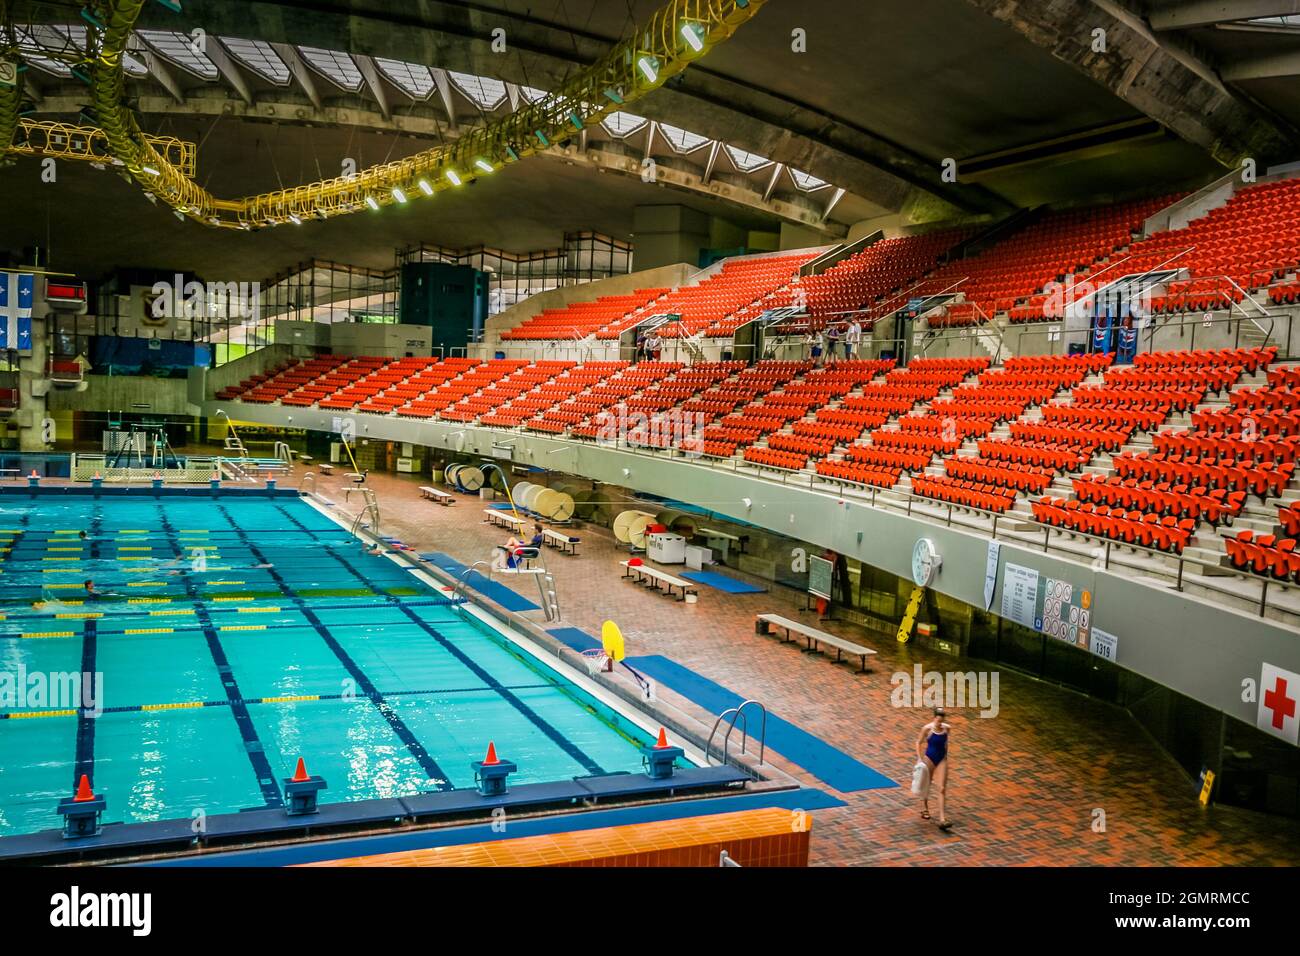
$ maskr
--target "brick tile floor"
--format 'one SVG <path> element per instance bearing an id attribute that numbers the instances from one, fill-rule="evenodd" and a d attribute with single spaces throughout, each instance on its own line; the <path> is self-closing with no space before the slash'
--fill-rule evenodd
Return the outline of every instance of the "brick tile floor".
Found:
<path id="1" fill-rule="evenodd" d="M 547 566 L 555 575 L 565 623 L 598 635 L 602 620 L 615 619 L 627 638 L 629 655 L 663 654 L 742 695 L 757 699 L 785 718 L 901 783 L 898 788 L 839 795 L 849 806 L 817 812 L 810 859 L 813 865 L 1292 865 L 1300 862 L 1300 823 L 1228 807 L 1198 808 L 1188 779 L 1124 711 L 1006 670 L 1000 671 L 1000 714 L 981 720 L 974 709 L 954 713 L 948 813 L 955 826 L 947 835 L 919 817 L 919 801 L 907 790 L 918 732 L 928 712 L 890 705 L 890 675 L 918 664 L 939 671 L 977 667 L 836 622 L 820 625 L 879 649 L 874 673 L 863 675 L 754 632 L 754 614 L 765 610 L 796 616 L 800 595 L 778 586 L 771 593 L 732 595 L 701 586 L 699 603 L 691 607 L 621 580 L 620 553 L 602 529 L 583 528 L 579 558 L 547 552 Z M 369 480 L 381 501 L 384 531 L 419 549 L 447 552 L 466 564 L 486 558 L 507 534 L 484 521 L 483 504 L 464 496 L 449 508 L 419 499 L 417 478 L 373 474 Z M 660 687 L 663 698 L 709 725 L 714 716 Z M 319 491 L 343 507 L 344 478 L 321 478 Z M 773 762 L 807 785 L 835 790 L 777 757 Z M 518 582 L 515 589 L 535 600 L 531 582 Z M 1104 833 L 1093 830 L 1099 813 L 1104 813 Z"/>

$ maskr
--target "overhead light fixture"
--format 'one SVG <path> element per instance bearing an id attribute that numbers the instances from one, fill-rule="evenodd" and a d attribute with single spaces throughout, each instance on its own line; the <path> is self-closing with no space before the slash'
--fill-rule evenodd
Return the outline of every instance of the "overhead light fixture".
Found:
<path id="1" fill-rule="evenodd" d="M 290 222 L 296 225 L 301 225 L 303 220 L 295 214 L 290 214 L 288 218 Z"/>
<path id="2" fill-rule="evenodd" d="M 317 208 L 314 212 L 315 216 L 322 221 L 327 219 L 327 214 L 324 208 Z"/>
<path id="3" fill-rule="evenodd" d="M 219 218 L 214 215 L 207 220 L 210 225 L 214 226 L 218 226 L 222 223 Z"/>
<path id="4" fill-rule="evenodd" d="M 548 139 L 541 130 L 536 130 L 535 135 L 543 147 L 549 147 L 550 143 Z"/>
<path id="5" fill-rule="evenodd" d="M 699 24 L 692 22 L 684 22 L 680 28 L 680 32 L 686 42 L 694 52 L 701 52 L 704 48 L 704 30 Z"/>
<path id="6" fill-rule="evenodd" d="M 393 198 L 400 204 L 405 204 L 407 201 L 407 197 L 404 191 L 399 187 L 393 187 L 392 192 Z"/>
<path id="7" fill-rule="evenodd" d="M 141 171 L 146 174 L 154 176 L 160 175 L 159 171 L 155 168 L 146 165 L 141 167 Z"/>
<path id="8" fill-rule="evenodd" d="M 423 193 L 427 196 L 433 196 L 434 190 L 430 183 L 425 178 L 418 181 L 418 186 Z"/>
<path id="9" fill-rule="evenodd" d="M 242 221 L 239 225 L 243 231 L 252 231 L 252 224 L 246 221 Z"/>
<path id="10" fill-rule="evenodd" d="M 575 128 L 580 132 L 583 128 L 583 123 L 579 115 L 576 111 L 572 111 L 569 116 L 570 121 Z"/>
<path id="11" fill-rule="evenodd" d="M 379 205 L 373 196 L 367 196 L 365 199 L 366 204 L 373 210 L 377 211 L 379 209 Z"/>
<path id="12" fill-rule="evenodd" d="M 486 173 L 490 173 L 493 172 L 493 166 L 485 160 L 481 158 L 475 160 L 475 165 Z"/>
<path id="13" fill-rule="evenodd" d="M 160 4 L 175 13 L 181 13 L 182 9 L 179 0 L 157 0 Z"/>
<path id="14" fill-rule="evenodd" d="M 144 195 L 147 200 L 156 205 L 157 200 L 154 194 L 150 192 L 145 192 Z"/>
<path id="15" fill-rule="evenodd" d="M 507 155 L 514 161 L 519 161 L 520 159 L 519 155 L 511 146 L 507 146 L 506 151 Z"/>
<path id="16" fill-rule="evenodd" d="M 658 79 L 660 63 L 656 57 L 649 55 L 644 55 L 638 59 L 637 65 L 649 83 L 655 83 Z"/>
<path id="17" fill-rule="evenodd" d="M 448 170 L 446 175 L 449 181 L 451 181 L 454 186 L 458 186 L 462 185 L 462 180 L 455 170 Z"/>
<path id="18" fill-rule="evenodd" d="M 174 214 L 179 221 L 185 221 L 185 215 L 183 211 L 179 209 L 174 210 Z"/>
<path id="19" fill-rule="evenodd" d="M 612 88 L 608 88 L 603 91 L 603 95 L 616 104 L 622 105 L 624 101 L 619 92 Z"/>

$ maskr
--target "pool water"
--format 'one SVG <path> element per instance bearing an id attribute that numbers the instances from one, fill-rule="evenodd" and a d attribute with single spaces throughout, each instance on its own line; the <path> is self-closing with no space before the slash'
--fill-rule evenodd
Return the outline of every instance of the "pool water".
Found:
<path id="1" fill-rule="evenodd" d="M 387 557 L 369 555 L 338 524 L 297 498 L 43 498 L 0 505 L 0 679 L 54 674 L 102 673 L 102 715 L 50 698 L 0 699 L 0 837 L 59 827 L 55 808 L 84 772 L 108 801 L 104 822 L 152 821 L 283 806 L 282 779 L 292 774 L 298 757 L 328 782 L 322 802 L 352 801 L 474 786 L 470 762 L 482 759 L 490 739 L 501 757 L 519 764 L 511 784 L 562 780 L 590 774 L 639 771 L 647 734 L 449 602 L 448 598 Z M 86 594 L 85 579 L 92 579 L 98 596 Z"/>

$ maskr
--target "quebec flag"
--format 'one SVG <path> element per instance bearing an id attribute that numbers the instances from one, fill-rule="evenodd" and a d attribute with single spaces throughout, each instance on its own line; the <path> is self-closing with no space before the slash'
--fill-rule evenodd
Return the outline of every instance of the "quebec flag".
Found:
<path id="1" fill-rule="evenodd" d="M 0 350 L 13 350 L 30 352 L 32 348 L 32 321 L 35 280 L 34 274 L 0 273 Z"/>

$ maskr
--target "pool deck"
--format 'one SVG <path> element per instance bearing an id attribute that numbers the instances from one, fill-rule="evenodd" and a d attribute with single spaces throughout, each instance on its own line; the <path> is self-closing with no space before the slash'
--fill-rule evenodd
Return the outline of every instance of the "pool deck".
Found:
<path id="1" fill-rule="evenodd" d="M 674 601 L 621 580 L 625 556 L 604 529 L 584 527 L 573 532 L 582 538 L 579 557 L 546 551 L 547 567 L 555 576 L 565 624 L 597 635 L 605 618 L 617 621 L 626 637 L 629 656 L 662 655 L 743 696 L 760 700 L 775 713 L 905 786 L 841 794 L 797 765 L 773 756 L 772 762 L 802 783 L 838 796 L 847 806 L 819 810 L 811 851 L 811 865 L 1294 865 L 1300 862 L 1300 823 L 1226 806 L 1198 807 L 1190 780 L 1125 711 L 1001 668 L 999 715 L 982 720 L 973 709 L 954 713 L 948 795 L 953 830 L 945 834 L 919 816 L 919 801 L 907 790 L 917 734 L 929 715 L 890 703 L 890 676 L 897 671 L 974 669 L 945 656 L 837 621 L 817 626 L 879 650 L 873 673 L 863 675 L 754 632 L 754 614 L 769 611 L 798 618 L 799 593 L 778 586 L 763 594 L 729 594 L 702 585 L 696 605 Z M 507 534 L 484 520 L 483 503 L 465 495 L 449 508 L 420 498 L 425 478 L 375 474 L 368 479 L 382 506 L 384 532 L 420 552 L 441 551 L 468 565 L 487 558 Z M 708 726 L 716 716 L 661 686 L 658 696 Z M 342 492 L 351 482 L 337 476 L 319 478 L 318 492 L 347 509 Z M 538 596 L 531 580 L 496 577 L 528 599 Z M 1103 810 L 1104 831 L 1093 829 Z"/>

